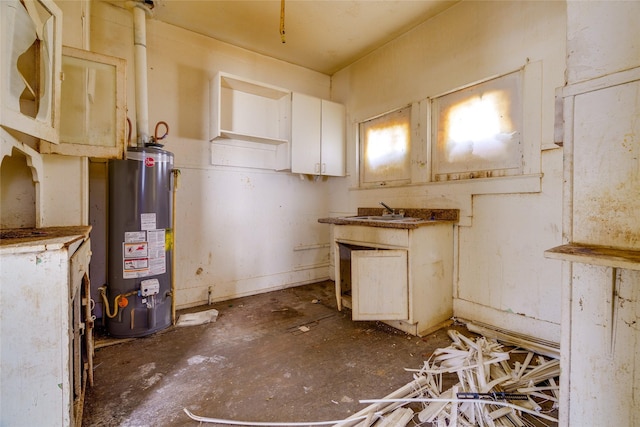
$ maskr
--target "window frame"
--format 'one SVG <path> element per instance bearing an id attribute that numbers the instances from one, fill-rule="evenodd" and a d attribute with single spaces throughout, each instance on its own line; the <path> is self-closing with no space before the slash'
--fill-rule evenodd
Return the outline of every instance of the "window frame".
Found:
<path id="1" fill-rule="evenodd" d="M 412 136 L 414 133 L 414 126 L 415 122 L 414 113 L 414 104 L 410 104 L 397 108 L 393 109 L 385 113 L 362 120 L 357 123 L 358 134 L 357 135 L 359 160 L 358 159 L 359 173 L 359 186 L 363 188 L 392 187 L 398 187 L 410 184 L 412 182 L 411 173 L 412 155 L 414 151 L 414 142 Z M 393 116 L 408 108 L 409 122 L 409 135 L 407 159 L 407 170 L 404 177 L 396 179 L 365 181 L 366 168 L 366 146 L 364 138 L 366 138 L 366 125 L 372 121 L 384 118 L 386 116 Z"/>
<path id="2" fill-rule="evenodd" d="M 431 131 L 429 148 L 431 152 L 431 182 L 464 180 L 479 178 L 487 178 L 505 176 L 517 176 L 523 174 L 524 154 L 523 149 L 525 100 L 524 95 L 524 68 L 515 71 L 483 80 L 445 93 L 430 99 L 430 117 L 426 118 L 431 122 Z M 487 160 L 483 165 L 487 167 L 463 168 L 456 170 L 451 162 L 449 169 L 440 158 L 443 153 L 440 147 L 439 137 L 441 128 L 441 104 L 455 105 L 455 102 L 470 98 L 477 94 L 483 94 L 492 89 L 505 90 L 514 89 L 514 98 L 518 104 L 514 107 L 510 108 L 515 114 L 514 120 L 517 122 L 515 128 L 518 135 L 518 145 L 510 149 L 509 156 L 519 159 L 513 164 L 497 165 L 496 160 Z M 514 161 L 512 159 L 504 162 Z"/>
<path id="3" fill-rule="evenodd" d="M 357 120 L 355 125 L 357 149 L 358 187 L 362 189 L 380 188 L 384 186 L 397 188 L 403 186 L 456 184 L 455 193 L 470 191 L 474 194 L 481 194 L 540 191 L 542 151 L 559 147 L 553 143 L 543 144 L 542 128 L 543 116 L 543 72 L 542 61 L 527 62 L 525 65 L 502 73 L 493 75 L 420 100 L 410 104 L 412 109 L 411 120 L 410 179 L 399 183 L 376 185 L 363 182 L 363 150 L 361 124 L 369 119 Z M 433 173 L 434 140 L 432 99 L 486 82 L 516 72 L 522 72 L 521 87 L 522 94 L 521 103 L 522 114 L 521 143 L 522 165 L 518 173 L 509 175 L 499 174 L 476 175 L 453 180 L 435 180 Z M 497 186 L 490 184 L 499 181 L 506 183 Z M 400 108 L 396 108 L 388 111 L 394 111 Z"/>

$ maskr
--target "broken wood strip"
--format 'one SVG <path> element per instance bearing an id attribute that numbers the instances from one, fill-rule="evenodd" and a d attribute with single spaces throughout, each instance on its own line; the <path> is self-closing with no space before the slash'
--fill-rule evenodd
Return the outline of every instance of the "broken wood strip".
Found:
<path id="1" fill-rule="evenodd" d="M 460 346 L 462 343 L 459 337 L 459 334 L 453 329 L 449 329 L 447 332 L 448 336 L 449 336 L 453 343 L 452 345 Z"/>
<path id="2" fill-rule="evenodd" d="M 504 376 L 499 378 L 494 379 L 494 380 L 487 384 L 485 388 L 480 390 L 481 393 L 487 393 L 491 391 L 491 390 L 495 390 L 498 385 L 511 379 L 511 376 L 507 375 Z"/>
<path id="3" fill-rule="evenodd" d="M 477 323 L 467 322 L 466 326 L 469 331 L 512 345 L 527 349 L 536 353 L 557 359 L 560 359 L 560 349 L 558 344 L 543 340 L 538 340 L 531 337 L 527 337 L 523 335 Z"/>
<path id="4" fill-rule="evenodd" d="M 375 424 L 375 427 L 402 427 L 406 426 L 413 417 L 414 413 L 410 408 L 398 407 L 388 416 L 383 418 Z"/>
<path id="5" fill-rule="evenodd" d="M 550 378 L 552 379 L 549 379 L 549 383 L 553 388 L 552 393 L 553 391 L 553 393 L 557 400 L 558 398 L 558 402 L 559 404 L 560 398 L 560 389 L 559 385 L 557 385 L 554 378 Z M 557 404 L 554 404 L 554 409 L 556 409 L 559 405 Z"/>
<path id="6" fill-rule="evenodd" d="M 530 352 L 529 352 L 526 357 L 521 367 L 517 374 L 517 379 L 521 379 L 524 374 L 532 359 L 533 359 L 534 353 Z"/>
<path id="7" fill-rule="evenodd" d="M 526 399 L 528 400 L 520 401 L 514 401 L 514 405 L 515 405 L 521 408 L 529 410 L 529 411 L 540 412 L 542 409 L 537 402 L 536 402 L 530 398 Z"/>
<path id="8" fill-rule="evenodd" d="M 555 385 L 554 385 L 549 386 L 531 387 L 518 388 L 516 391 L 520 393 L 527 393 L 539 391 L 550 391 L 554 392 L 559 390 L 559 386 Z M 553 382 L 553 379 L 549 380 Z"/>
<path id="9" fill-rule="evenodd" d="M 372 411 L 372 412 L 369 413 L 365 419 L 358 423 L 355 427 L 368 427 L 374 424 L 374 423 L 378 418 L 377 414 Z M 374 417 L 376 417 L 376 419 L 374 422 Z"/>
<path id="10" fill-rule="evenodd" d="M 471 365 L 463 365 L 456 368 L 455 366 L 447 367 L 447 369 L 417 369 L 405 368 L 406 371 L 413 372 L 422 372 L 434 374 L 443 373 L 453 373 L 459 371 L 476 369 L 479 366 L 475 363 Z M 508 354 L 503 358 L 496 358 L 488 360 L 483 362 L 483 365 L 490 365 L 498 362 L 504 359 L 508 359 Z"/>
<path id="11" fill-rule="evenodd" d="M 457 427 L 458 421 L 458 405 L 456 402 L 452 402 L 451 405 L 451 412 L 450 423 L 449 425 L 453 427 Z M 452 396 L 457 396 L 458 390 L 458 386 L 454 385 L 451 390 L 452 390 Z"/>
<path id="12" fill-rule="evenodd" d="M 434 420 L 440 413 L 445 407 L 448 403 L 448 401 L 439 401 L 432 404 L 426 405 L 424 409 L 418 414 L 418 419 L 422 422 L 433 422 Z M 454 396 L 452 393 L 452 389 L 450 389 L 441 394 L 440 398 L 449 400 Z"/>
<path id="13" fill-rule="evenodd" d="M 502 407 L 489 413 L 488 416 L 490 419 L 495 420 L 499 418 L 503 417 L 514 412 L 513 408 L 506 407 Z"/>
<path id="14" fill-rule="evenodd" d="M 385 412 L 383 408 L 388 408 L 391 406 L 394 408 L 402 405 L 397 405 L 397 402 L 389 402 L 392 403 L 396 403 L 394 407 L 393 405 L 382 405 L 382 403 L 390 403 L 388 402 L 380 402 L 378 403 L 374 403 L 354 414 L 335 426 L 346 427 L 355 426 L 359 420 L 366 418 L 369 413 L 374 413 Z M 428 381 L 425 376 L 420 376 L 409 383 L 389 394 L 385 399 L 390 399 L 403 397 L 422 389 L 426 385 Z"/>
<path id="15" fill-rule="evenodd" d="M 471 339 L 465 336 L 457 331 L 454 330 L 454 332 L 460 339 L 460 340 L 466 344 L 468 348 L 473 349 L 477 350 L 475 351 L 480 351 L 479 344 L 478 344 Z M 479 340 L 482 339 L 481 337 Z"/>
<path id="16" fill-rule="evenodd" d="M 526 373 L 520 379 L 524 380 L 537 382 L 547 380 L 553 377 L 559 376 L 560 372 L 560 364 L 559 360 L 551 360 L 545 364 L 537 366 Z"/>
<path id="17" fill-rule="evenodd" d="M 532 392 L 528 394 L 532 397 L 537 397 L 541 399 L 550 401 L 555 402 L 559 401 L 558 400 L 558 399 L 551 395 L 539 392 Z"/>
<path id="18" fill-rule="evenodd" d="M 507 402 L 479 399 L 442 399 L 438 398 L 434 399 L 426 398 L 410 398 L 408 399 L 367 399 L 359 400 L 360 403 L 369 403 L 373 404 L 380 403 L 402 403 L 406 404 L 411 403 L 431 402 L 446 401 L 450 403 L 454 402 L 461 403 L 468 403 L 488 405 L 507 406 L 540 418 L 557 423 L 558 419 L 555 418 L 540 412 L 535 411 L 523 406 Z"/>

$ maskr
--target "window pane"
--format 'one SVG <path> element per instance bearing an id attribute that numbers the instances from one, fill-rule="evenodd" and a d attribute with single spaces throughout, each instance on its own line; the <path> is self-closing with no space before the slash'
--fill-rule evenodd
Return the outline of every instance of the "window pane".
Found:
<path id="1" fill-rule="evenodd" d="M 362 165 L 362 182 L 371 184 L 394 181 L 408 180 L 410 175 L 410 125 L 411 109 L 407 107 L 362 123 L 361 127 Z"/>
<path id="2" fill-rule="evenodd" d="M 63 55 L 62 60 L 62 67 L 65 78 L 62 84 L 61 103 L 64 109 L 61 115 L 61 141 L 68 143 L 107 146 L 115 146 L 117 142 L 115 120 L 116 122 L 116 67 L 111 65 Z"/>
<path id="3" fill-rule="evenodd" d="M 521 124 L 522 120 L 521 73 L 514 73 L 449 94 L 434 100 L 434 111 L 436 139 L 434 158 L 434 174 L 440 179 L 453 179 L 512 174 L 522 169 Z M 453 174 L 453 176 L 441 176 L 444 174 Z"/>

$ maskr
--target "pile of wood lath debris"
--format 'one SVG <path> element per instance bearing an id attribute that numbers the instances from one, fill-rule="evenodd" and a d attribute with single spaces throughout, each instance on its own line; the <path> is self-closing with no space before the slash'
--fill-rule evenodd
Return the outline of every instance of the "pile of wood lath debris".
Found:
<path id="1" fill-rule="evenodd" d="M 308 426 L 331 425 L 335 427 L 395 427 L 414 426 L 437 427 L 504 427 L 557 426 L 559 421 L 552 415 L 558 411 L 559 379 L 559 352 L 544 345 L 521 346 L 522 342 L 518 339 L 512 340 L 512 336 L 476 327 L 475 331 L 468 323 L 467 329 L 484 334 L 473 340 L 454 330 L 448 332 L 453 342 L 450 346 L 436 350 L 422 368 L 414 370 L 414 380 L 382 399 L 359 401 L 363 403 L 371 403 L 366 408 L 344 420 L 332 421 L 287 423 L 241 422 L 202 417 L 193 414 L 185 408 L 185 413 L 195 421 L 229 425 L 256 426 Z M 510 350 L 506 350 L 495 338 L 510 344 L 517 344 Z M 457 383 L 443 391 L 445 383 L 454 384 L 457 376 Z M 535 352 L 517 348 L 535 348 Z"/>
<path id="2" fill-rule="evenodd" d="M 415 371 L 414 380 L 383 399 L 360 401 L 371 405 L 343 422 L 335 425 L 340 427 L 391 426 L 398 427 L 415 425 L 444 427 L 461 426 L 485 426 L 489 427 L 516 426 L 557 426 L 557 419 L 550 414 L 557 414 L 560 370 L 558 358 L 541 356 L 529 351 L 514 349 L 506 351 L 498 341 L 482 336 L 473 340 L 451 329 L 449 335 L 453 342 L 449 347 L 436 350 L 430 359 L 426 361 L 421 369 Z M 458 383 L 443 391 L 443 377 L 456 374 Z"/>

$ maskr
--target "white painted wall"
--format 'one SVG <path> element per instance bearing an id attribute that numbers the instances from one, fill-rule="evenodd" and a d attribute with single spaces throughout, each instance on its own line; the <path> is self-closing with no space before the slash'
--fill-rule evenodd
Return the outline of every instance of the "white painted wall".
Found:
<path id="1" fill-rule="evenodd" d="M 567 1 L 567 77 L 568 83 L 574 83 L 606 75 L 618 71 L 626 70 L 638 66 L 640 62 L 640 44 L 636 42 L 640 37 L 640 28 L 637 24 L 640 11 L 640 4 L 635 1 L 611 0 L 613 1 Z"/>
<path id="2" fill-rule="evenodd" d="M 561 243 L 562 215 L 562 149 L 541 150 L 553 144 L 555 89 L 564 85 L 566 33 L 566 5 L 562 2 L 462 2 L 338 73 L 333 78 L 333 98 L 346 104 L 349 117 L 348 144 L 348 181 L 331 181 L 331 215 L 351 214 L 360 206 L 375 206 L 382 200 L 399 207 L 447 207 L 461 209 L 461 225 L 458 230 L 454 291 L 454 312 L 456 316 L 483 322 L 559 342 L 561 268 L 558 264 L 543 257 L 543 250 Z M 517 70 L 528 63 L 539 63 L 540 106 L 529 105 L 537 113 L 529 116 L 539 124 L 528 130 L 533 153 L 529 158 L 529 177 L 516 179 L 473 180 L 468 182 L 427 184 L 400 188 L 358 190 L 356 131 L 357 122 L 408 104 L 426 99 L 483 79 Z"/>
<path id="3" fill-rule="evenodd" d="M 181 170 L 177 199 L 175 240 L 177 308 L 206 303 L 210 287 L 215 301 L 321 280 L 327 277 L 329 236 L 323 225 L 317 223 L 317 218 L 328 215 L 330 183 L 321 181 L 311 182 L 289 173 L 258 169 L 212 166 L 209 139 L 209 82 L 218 71 L 222 71 L 322 98 L 329 98 L 330 80 L 328 76 L 241 49 L 185 30 L 147 19 L 147 47 L 150 130 L 160 121 L 166 121 L 171 129 L 164 148 L 175 154 L 175 167 Z M 100 1 L 92 2 L 91 35 L 92 51 L 127 59 L 128 116 L 135 125 L 135 100 L 133 82 L 133 36 L 131 12 Z"/>

